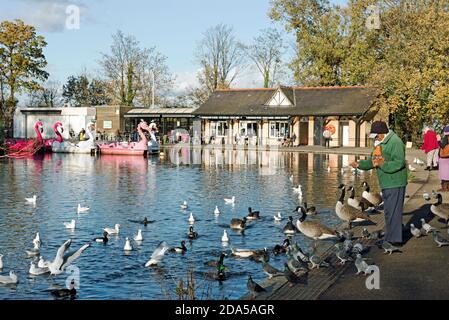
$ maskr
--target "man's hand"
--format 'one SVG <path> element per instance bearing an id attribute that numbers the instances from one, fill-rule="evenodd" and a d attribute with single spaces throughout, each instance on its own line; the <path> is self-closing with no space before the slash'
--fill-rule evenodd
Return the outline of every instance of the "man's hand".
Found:
<path id="1" fill-rule="evenodd" d="M 359 166 L 358 162 L 353 162 L 349 165 L 353 168 L 358 168 Z"/>

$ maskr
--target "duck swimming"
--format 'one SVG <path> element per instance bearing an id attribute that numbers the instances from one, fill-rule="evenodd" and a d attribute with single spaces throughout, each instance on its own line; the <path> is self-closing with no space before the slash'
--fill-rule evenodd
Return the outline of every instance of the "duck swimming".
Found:
<path id="1" fill-rule="evenodd" d="M 103 233 L 103 237 L 94 238 L 93 240 L 99 243 L 104 243 L 105 245 L 108 241 L 108 234 L 105 230 Z"/>
<path id="2" fill-rule="evenodd" d="M 296 229 L 293 223 L 293 218 L 294 217 L 290 216 L 288 217 L 288 221 L 286 225 L 283 229 L 283 232 L 286 234 L 292 234 L 296 233 Z"/>
<path id="3" fill-rule="evenodd" d="M 253 220 L 260 219 L 260 212 L 258 211 L 252 211 L 252 208 L 250 207 L 248 207 L 248 215 L 245 217 L 249 220 Z"/>
<path id="4" fill-rule="evenodd" d="M 62 289 L 52 290 L 51 293 L 54 296 L 58 298 L 61 298 L 72 297 L 76 296 L 77 290 L 76 292 L 74 280 L 72 280 L 70 284 L 70 285 L 69 289 L 66 288 Z"/>
<path id="5" fill-rule="evenodd" d="M 191 226 L 189 227 L 188 238 L 191 239 L 197 239 L 199 235 L 198 234 L 196 231 L 195 232 L 193 226 Z"/>
<path id="6" fill-rule="evenodd" d="M 246 226 L 247 218 L 245 217 L 241 219 L 233 218 L 231 221 L 230 227 L 233 229 L 241 230 L 245 229 Z"/>
<path id="7" fill-rule="evenodd" d="M 286 253 L 287 249 L 288 248 L 290 244 L 290 240 L 287 238 L 283 241 L 282 245 L 278 245 L 277 243 L 273 249 L 273 253 L 276 255 L 283 253 Z"/>
<path id="8" fill-rule="evenodd" d="M 169 252 L 176 253 L 185 253 L 187 251 L 187 247 L 185 245 L 185 241 L 181 241 L 181 247 L 174 247 L 169 249 Z"/>

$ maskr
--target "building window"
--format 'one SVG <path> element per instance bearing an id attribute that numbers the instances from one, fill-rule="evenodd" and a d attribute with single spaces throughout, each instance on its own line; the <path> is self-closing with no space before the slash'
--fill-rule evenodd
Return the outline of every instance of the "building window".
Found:
<path id="1" fill-rule="evenodd" d="M 211 123 L 212 133 L 212 135 L 219 137 L 223 137 L 227 135 L 228 125 L 227 121 L 219 121 Z"/>
<path id="2" fill-rule="evenodd" d="M 271 121 L 270 124 L 270 138 L 282 138 L 287 136 L 288 130 L 288 122 L 277 122 Z"/>
<path id="3" fill-rule="evenodd" d="M 251 137 L 253 136 L 257 136 L 258 129 L 258 125 L 257 122 L 247 122 L 243 121 L 239 123 L 240 128 L 239 133 L 241 136 L 247 136 Z"/>
<path id="4" fill-rule="evenodd" d="M 104 120 L 103 123 L 103 129 L 112 129 L 112 121 L 108 120 Z"/>

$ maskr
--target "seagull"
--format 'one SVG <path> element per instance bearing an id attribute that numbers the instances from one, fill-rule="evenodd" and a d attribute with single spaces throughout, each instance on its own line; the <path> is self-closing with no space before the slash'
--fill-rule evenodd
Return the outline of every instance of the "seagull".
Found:
<path id="1" fill-rule="evenodd" d="M 36 204 L 37 197 L 36 195 L 32 195 L 34 196 L 30 198 L 25 198 L 26 202 L 32 204 Z"/>
<path id="2" fill-rule="evenodd" d="M 424 200 L 428 201 L 432 199 L 431 198 L 430 195 L 426 192 L 424 192 L 423 195 Z"/>
<path id="3" fill-rule="evenodd" d="M 66 267 L 67 267 L 79 257 L 91 244 L 86 244 L 81 247 L 77 251 L 73 252 L 66 253 L 70 246 L 73 241 L 69 239 L 63 244 L 59 248 L 53 261 L 48 263 L 48 267 L 52 275 L 57 275 L 63 273 Z"/>
<path id="4" fill-rule="evenodd" d="M 17 284 L 18 280 L 17 273 L 16 275 L 15 271 L 10 271 L 9 276 L 1 276 L 0 274 L 0 284 L 7 284 L 5 285 L 13 284 Z"/>
<path id="5" fill-rule="evenodd" d="M 196 221 L 195 220 L 193 216 L 193 213 L 191 211 L 188 221 L 190 221 L 188 222 L 192 224 Z"/>
<path id="6" fill-rule="evenodd" d="M 183 204 L 180 205 L 181 209 L 186 210 L 188 207 L 187 201 L 183 201 Z"/>
<path id="7" fill-rule="evenodd" d="M 39 232 L 37 232 L 35 237 L 32 242 L 35 245 L 39 245 L 39 246 L 41 245 L 41 241 Z"/>
<path id="8" fill-rule="evenodd" d="M 164 255 L 169 248 L 169 247 L 165 241 L 161 241 L 158 246 L 153 253 L 150 259 L 145 265 L 145 267 L 148 267 L 157 265 L 162 259 Z"/>
<path id="9" fill-rule="evenodd" d="M 429 224 L 427 223 L 426 222 L 424 218 L 421 218 L 422 227 L 426 233 L 427 234 L 432 231 L 436 229 Z"/>
<path id="10" fill-rule="evenodd" d="M 48 266 L 49 262 L 44 260 L 42 256 L 40 256 L 39 259 L 37 267 L 40 268 L 48 268 Z"/>
<path id="11" fill-rule="evenodd" d="M 449 241 L 446 239 L 440 236 L 439 231 L 435 230 L 433 230 L 432 233 L 432 237 L 435 242 L 436 244 L 437 242 L 438 247 L 446 246 L 449 245 Z"/>
<path id="12" fill-rule="evenodd" d="M 3 256 L 4 258 L 3 254 L 0 254 L 0 270 L 3 269 Z"/>
<path id="13" fill-rule="evenodd" d="M 410 224 L 410 229 L 411 233 L 414 237 L 418 238 L 422 236 L 422 233 L 420 229 L 416 228 L 414 224 L 412 224 L 414 223 Z"/>
<path id="14" fill-rule="evenodd" d="M 39 255 L 40 251 L 40 242 L 36 242 L 35 244 L 34 242 L 33 248 L 29 250 L 26 250 L 26 253 L 28 257 L 31 257 Z"/>
<path id="15" fill-rule="evenodd" d="M 331 169 L 329 165 L 327 168 L 327 172 L 331 172 Z"/>
<path id="16" fill-rule="evenodd" d="M 253 280 L 251 276 L 249 276 L 247 282 L 247 287 L 250 292 L 251 293 L 253 298 L 255 298 L 257 294 L 261 293 L 262 292 L 266 292 L 266 289 L 265 289 L 255 282 Z"/>
<path id="17" fill-rule="evenodd" d="M 221 213 L 219 209 L 218 210 L 218 206 L 215 206 L 214 213 L 215 215 L 219 215 Z"/>
<path id="18" fill-rule="evenodd" d="M 226 230 L 223 231 L 223 237 L 222 235 L 221 241 L 226 243 L 229 242 L 229 238 Z"/>
<path id="19" fill-rule="evenodd" d="M 366 262 L 365 259 L 363 259 L 361 254 L 357 254 L 356 256 L 355 265 L 357 269 L 357 271 L 356 275 L 360 274 L 362 271 L 365 275 L 367 274 L 367 270 L 369 266 Z"/>
<path id="20" fill-rule="evenodd" d="M 282 217 L 280 212 L 278 212 L 277 215 L 272 216 L 274 217 L 274 221 L 277 222 L 278 222 L 282 221 Z"/>
<path id="21" fill-rule="evenodd" d="M 132 251 L 133 249 L 131 245 L 131 243 L 128 237 L 126 237 L 124 249 L 124 251 Z"/>
<path id="22" fill-rule="evenodd" d="M 103 230 L 109 234 L 107 235 L 115 235 L 119 234 L 120 228 L 120 224 L 115 224 L 115 227 L 113 228 L 104 228 Z"/>
<path id="23" fill-rule="evenodd" d="M 235 204 L 235 196 L 232 196 L 232 198 L 224 198 L 225 203 L 228 204 Z"/>
<path id="24" fill-rule="evenodd" d="M 76 222 L 73 218 L 71 221 L 72 222 L 65 222 L 63 223 L 66 229 L 70 229 L 74 230 L 76 226 Z"/>
<path id="25" fill-rule="evenodd" d="M 40 275 L 45 274 L 50 272 L 49 268 L 48 267 L 44 267 L 42 268 L 38 266 L 33 262 L 32 261 L 30 266 L 29 273 L 29 274 L 37 276 L 38 275 Z"/>
<path id="26" fill-rule="evenodd" d="M 137 233 L 134 237 L 134 239 L 133 237 L 134 241 L 143 241 L 143 238 L 142 231 L 140 228 Z"/>
<path id="27" fill-rule="evenodd" d="M 383 241 L 382 246 L 383 250 L 384 248 L 384 253 L 389 253 L 390 255 L 394 252 L 396 251 L 400 252 L 400 249 L 397 247 L 386 241 Z"/>
<path id="28" fill-rule="evenodd" d="M 411 172 L 415 172 L 416 170 L 415 166 L 414 168 L 410 163 L 408 167 L 408 168 Z"/>
<path id="29" fill-rule="evenodd" d="M 53 290 L 51 292 L 52 295 L 58 298 L 63 298 L 76 296 L 76 291 L 74 279 L 72 279 L 69 288 L 68 288 Z"/>
<path id="30" fill-rule="evenodd" d="M 85 213 L 89 211 L 90 209 L 90 207 L 86 206 L 87 207 L 82 207 L 81 204 L 78 204 L 77 211 L 79 213 Z"/>
<path id="31" fill-rule="evenodd" d="M 300 183 L 298 186 L 299 187 L 293 187 L 293 191 L 302 195 L 302 187 Z"/>
<path id="32" fill-rule="evenodd" d="M 293 181 L 293 175 L 290 175 L 289 179 L 292 183 Z"/>

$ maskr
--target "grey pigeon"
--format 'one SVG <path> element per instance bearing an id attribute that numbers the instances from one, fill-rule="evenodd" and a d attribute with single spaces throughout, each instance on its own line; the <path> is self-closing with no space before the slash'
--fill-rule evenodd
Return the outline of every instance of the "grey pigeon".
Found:
<path id="1" fill-rule="evenodd" d="M 436 229 L 429 224 L 427 223 L 426 222 L 424 218 L 421 218 L 422 227 L 426 233 L 427 234 L 432 231 Z"/>
<path id="2" fill-rule="evenodd" d="M 355 265 L 357 269 L 357 271 L 356 275 L 360 274 L 362 271 L 365 275 L 367 274 L 367 270 L 369 266 L 366 262 L 362 257 L 361 254 L 357 254 L 355 262 Z"/>
<path id="3" fill-rule="evenodd" d="M 308 265 L 304 262 L 300 260 L 295 259 L 293 256 L 289 255 L 288 257 L 287 264 L 290 270 L 296 273 L 297 272 L 301 271 L 308 270 Z"/>
<path id="4" fill-rule="evenodd" d="M 366 249 L 363 245 L 362 243 L 358 242 L 354 244 L 352 248 L 352 253 L 358 254 L 358 253 L 362 254 Z"/>
<path id="5" fill-rule="evenodd" d="M 302 271 L 300 275 L 295 274 L 292 270 L 290 270 L 287 263 L 284 263 L 284 275 L 288 282 L 289 282 L 289 286 L 293 286 L 295 284 L 300 284 L 298 283 L 307 284 L 307 281 L 308 271 Z"/>
<path id="6" fill-rule="evenodd" d="M 371 240 L 376 240 L 380 239 L 385 235 L 384 231 L 378 230 L 380 231 L 375 231 L 371 233 L 368 239 Z"/>
<path id="7" fill-rule="evenodd" d="M 389 253 L 391 255 L 393 252 L 398 251 L 400 252 L 400 249 L 397 247 L 386 241 L 383 241 L 382 246 L 383 250 L 384 248 L 384 253 Z"/>
<path id="8" fill-rule="evenodd" d="M 296 243 L 292 248 L 291 253 L 291 255 L 297 259 L 307 263 L 308 261 L 309 263 L 309 255 L 304 252 Z"/>
<path id="9" fill-rule="evenodd" d="M 249 276 L 247 282 L 247 287 L 250 292 L 251 293 L 253 298 L 255 298 L 257 294 L 261 293 L 262 292 L 266 292 L 266 290 L 258 284 L 255 282 L 253 280 L 251 276 Z"/>
<path id="10" fill-rule="evenodd" d="M 449 241 L 446 239 L 440 236 L 439 231 L 435 230 L 433 230 L 432 233 L 432 237 L 435 242 L 436 244 L 437 242 L 438 247 L 446 246 L 449 245 Z"/>
<path id="11" fill-rule="evenodd" d="M 338 258 L 340 260 L 340 264 L 343 265 L 348 261 L 352 261 L 352 259 L 348 253 L 343 249 L 341 249 L 336 252 L 337 259 Z"/>
<path id="12" fill-rule="evenodd" d="M 317 268 L 319 269 L 321 267 L 329 267 L 330 265 L 329 263 L 323 260 L 320 256 L 316 255 L 312 255 L 310 258 L 310 262 L 312 265 L 312 269 Z"/>
<path id="13" fill-rule="evenodd" d="M 413 236 L 417 238 L 421 237 L 422 235 L 422 234 L 421 230 L 415 227 L 413 223 L 411 224 L 410 225 L 410 231 Z"/>
<path id="14" fill-rule="evenodd" d="M 262 264 L 264 272 L 267 274 L 269 279 L 270 279 L 276 276 L 280 276 L 283 275 L 283 272 L 277 269 L 265 261 L 263 261 Z"/>
<path id="15" fill-rule="evenodd" d="M 353 242 L 350 240 L 345 240 L 343 243 L 343 245 L 344 249 L 348 252 L 352 250 L 353 246 Z"/>

